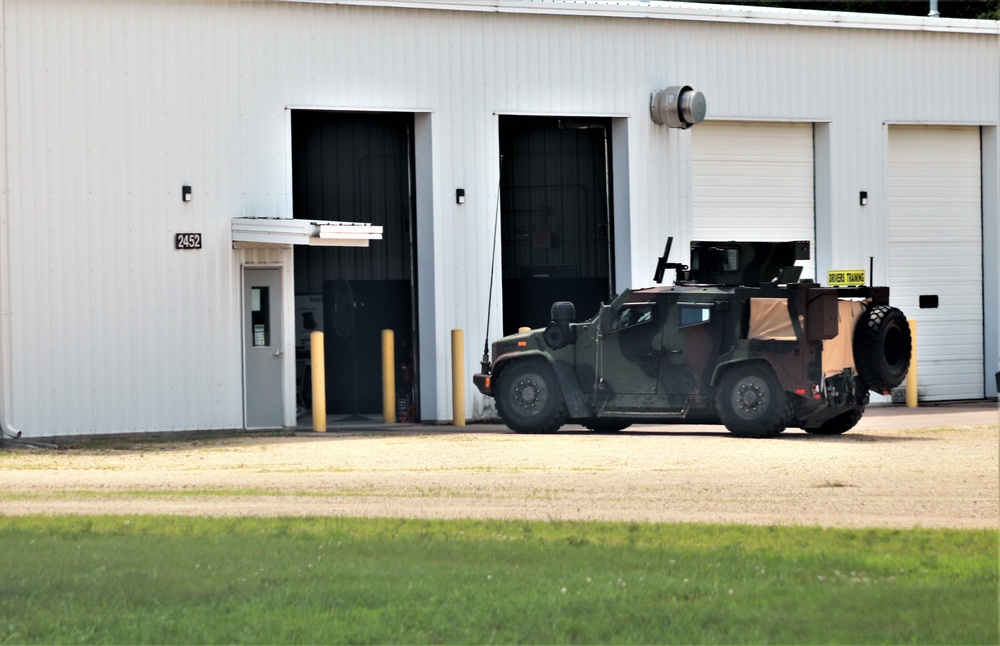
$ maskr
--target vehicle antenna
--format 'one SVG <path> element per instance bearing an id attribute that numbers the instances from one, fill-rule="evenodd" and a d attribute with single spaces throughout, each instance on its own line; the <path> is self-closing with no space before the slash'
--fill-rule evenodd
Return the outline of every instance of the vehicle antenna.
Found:
<path id="1" fill-rule="evenodd" d="M 481 366 L 483 374 L 488 374 L 490 365 L 489 352 L 489 338 L 490 316 L 492 300 L 492 294 L 496 261 L 495 257 L 497 240 L 497 233 L 499 222 L 499 215 L 500 193 L 502 178 L 502 171 L 503 155 L 499 156 L 499 168 L 495 212 L 495 217 L 493 231 L 493 240 L 491 258 L 491 267 L 489 287 L 485 338 L 483 356 L 481 360 Z"/>

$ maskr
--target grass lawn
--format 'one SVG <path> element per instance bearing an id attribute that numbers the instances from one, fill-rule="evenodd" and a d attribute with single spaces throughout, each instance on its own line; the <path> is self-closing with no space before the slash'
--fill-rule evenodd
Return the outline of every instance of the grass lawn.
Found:
<path id="1" fill-rule="evenodd" d="M 998 644 L 998 530 L 829 530 L 812 528 L 669 524 L 311 518 L 71 517 L 0 517 L 0 643 L 727 643 L 889 643 Z"/>

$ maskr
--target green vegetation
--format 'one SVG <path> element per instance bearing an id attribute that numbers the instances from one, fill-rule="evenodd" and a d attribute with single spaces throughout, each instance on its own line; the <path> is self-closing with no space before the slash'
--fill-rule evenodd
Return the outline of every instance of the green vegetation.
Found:
<path id="1" fill-rule="evenodd" d="M 322 518 L 218 519 L 179 517 L 32 517 L 0 517 L 0 643 L 893 643 L 998 643 L 998 532 L 937 530 L 827 530 L 813 528 L 620 523 L 457 521 Z"/>

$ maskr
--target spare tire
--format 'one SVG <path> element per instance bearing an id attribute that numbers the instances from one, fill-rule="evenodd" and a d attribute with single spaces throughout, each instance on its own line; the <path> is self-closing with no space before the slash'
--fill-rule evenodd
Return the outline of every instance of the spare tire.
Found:
<path id="1" fill-rule="evenodd" d="M 911 360 L 912 344 L 911 333 L 906 317 L 899 309 L 884 305 L 870 306 L 861 316 L 854 331 L 853 344 L 855 363 L 860 378 L 870 390 L 884 394 L 896 387 L 904 380 Z"/>

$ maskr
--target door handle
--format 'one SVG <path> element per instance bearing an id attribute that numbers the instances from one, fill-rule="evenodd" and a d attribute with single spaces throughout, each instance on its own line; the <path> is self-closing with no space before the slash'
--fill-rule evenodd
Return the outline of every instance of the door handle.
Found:
<path id="1" fill-rule="evenodd" d="M 277 357 L 279 357 L 284 353 L 280 350 L 278 350 L 274 352 L 274 356 Z"/>

